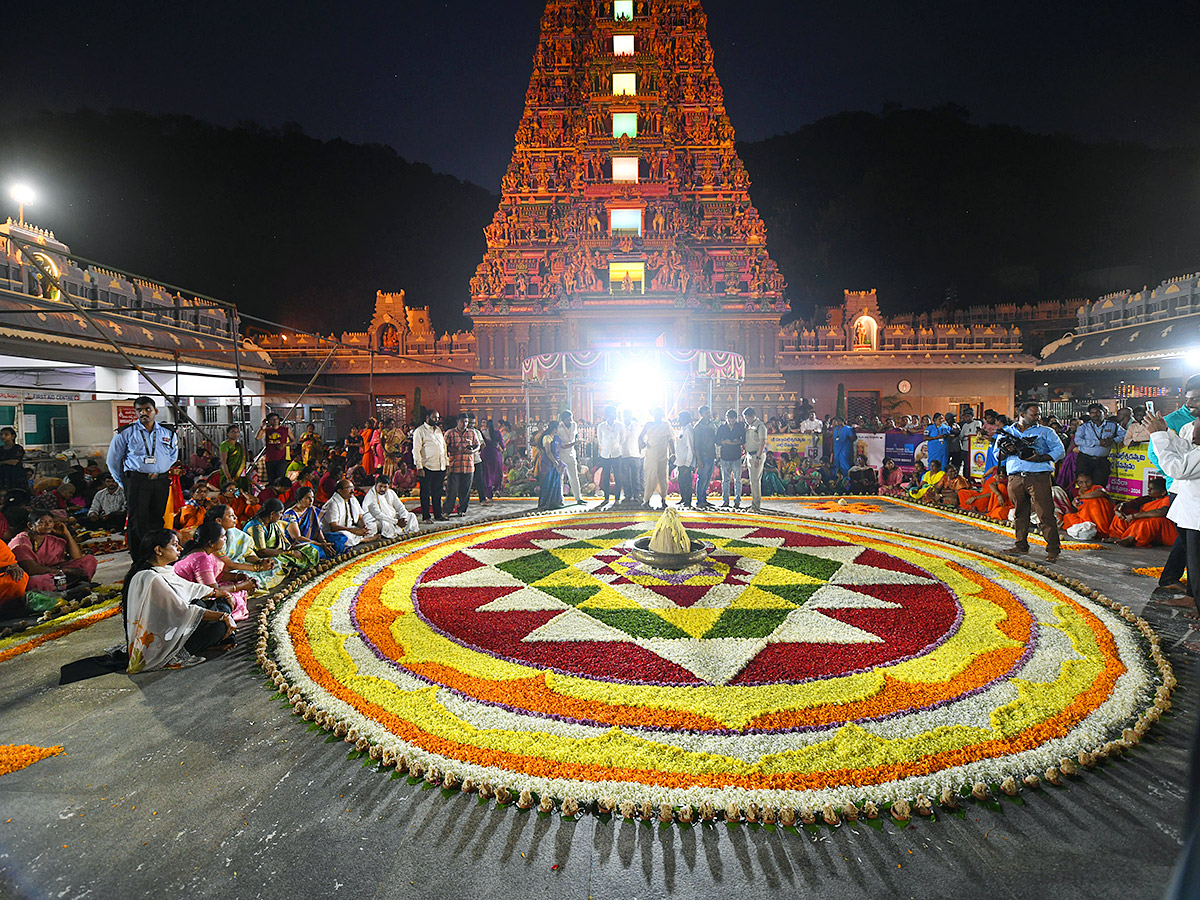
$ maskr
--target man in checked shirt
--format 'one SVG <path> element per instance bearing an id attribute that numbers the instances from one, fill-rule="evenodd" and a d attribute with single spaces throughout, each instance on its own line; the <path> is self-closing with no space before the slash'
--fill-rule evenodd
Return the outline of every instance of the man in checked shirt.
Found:
<path id="1" fill-rule="evenodd" d="M 479 448 L 474 429 L 467 427 L 468 419 L 467 414 L 458 414 L 455 427 L 444 433 L 448 458 L 446 499 L 443 514 L 447 517 L 453 514 L 464 516 L 468 507 L 474 472 L 474 454 Z"/>

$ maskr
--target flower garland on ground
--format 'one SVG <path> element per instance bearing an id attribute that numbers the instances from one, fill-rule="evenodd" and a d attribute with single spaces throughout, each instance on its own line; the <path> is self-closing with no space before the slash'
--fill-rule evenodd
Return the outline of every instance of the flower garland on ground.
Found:
<path id="1" fill-rule="evenodd" d="M 857 515 L 865 515 L 880 512 L 882 508 L 876 505 L 843 498 L 836 501 L 808 502 L 799 504 L 801 509 L 823 512 L 843 513 Z"/>
<path id="2" fill-rule="evenodd" d="M 15 632 L 0 638 L 0 663 L 32 650 L 46 643 L 60 638 L 116 615 L 120 613 L 120 596 L 109 593 L 105 598 L 97 597 L 97 602 L 81 607 L 66 603 L 61 609 L 63 614 L 55 615 L 59 610 L 51 610 L 33 625 L 20 624 Z"/>
<path id="3" fill-rule="evenodd" d="M 1060 780 L 1134 745 L 1167 708 L 1175 681 L 1152 630 L 1128 610 L 1044 569 L 986 555 L 963 545 L 842 522 L 728 515 L 687 520 L 693 534 L 715 545 L 709 564 L 677 574 L 645 568 L 623 553 L 626 542 L 651 530 L 650 515 L 576 513 L 487 524 L 427 535 L 326 568 L 285 596 L 270 599 L 260 621 L 258 658 L 296 713 L 343 738 L 381 764 L 486 797 L 575 814 L 582 808 L 684 822 L 701 819 L 806 822 L 822 809 L 825 818 L 933 813 L 933 800 L 952 808 L 964 792 L 980 798 Z"/>
<path id="4" fill-rule="evenodd" d="M 920 510 L 934 516 L 953 521 L 963 521 L 972 526 L 995 534 L 1008 535 L 1015 533 L 1013 523 L 994 519 L 982 514 L 953 507 L 923 503 L 907 498 L 888 497 L 881 496 L 870 498 Z M 1061 540 L 1062 549 L 1078 550 L 1099 549 L 1103 546 L 1099 543 Z M 1030 543 L 1045 547 L 1046 542 L 1040 535 L 1040 527 L 1032 524 L 1029 536 Z"/>
<path id="5" fill-rule="evenodd" d="M 42 760 L 62 753 L 64 748 L 60 746 L 45 748 L 29 745 L 0 745 L 0 777 L 27 767 Z"/>

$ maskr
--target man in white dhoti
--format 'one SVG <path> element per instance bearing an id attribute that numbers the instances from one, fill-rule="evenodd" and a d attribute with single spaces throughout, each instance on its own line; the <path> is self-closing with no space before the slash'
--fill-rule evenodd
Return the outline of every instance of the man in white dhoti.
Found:
<path id="1" fill-rule="evenodd" d="M 373 539 L 377 533 L 372 523 L 367 521 L 360 503 L 353 493 L 353 486 L 349 479 L 342 479 L 339 483 L 337 491 L 322 507 L 321 518 L 322 529 L 334 545 L 339 555 L 367 540 Z"/>
<path id="2" fill-rule="evenodd" d="M 390 480 L 387 475 L 379 475 L 373 487 L 364 498 L 365 521 L 371 526 L 385 539 L 391 539 L 401 534 L 413 534 L 419 532 L 419 524 L 416 515 L 407 509 L 395 491 L 391 489 Z"/>
<path id="3" fill-rule="evenodd" d="M 638 443 L 644 450 L 645 489 L 643 495 L 643 505 L 649 508 L 651 498 L 656 490 L 660 493 L 664 509 L 667 505 L 670 460 L 674 453 L 674 435 L 670 424 L 664 421 L 664 411 L 660 408 L 655 408 L 652 413 L 652 420 L 643 427 Z"/>
<path id="4" fill-rule="evenodd" d="M 570 410 L 561 413 L 557 430 L 560 443 L 559 456 L 566 469 L 571 488 L 577 504 L 584 503 L 577 455 L 578 433 L 578 426 L 574 422 Z"/>

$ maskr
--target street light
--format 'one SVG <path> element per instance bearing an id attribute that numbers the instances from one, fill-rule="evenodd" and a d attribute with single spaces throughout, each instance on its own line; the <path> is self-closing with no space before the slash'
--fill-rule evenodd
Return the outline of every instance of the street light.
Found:
<path id="1" fill-rule="evenodd" d="M 19 220 L 19 224 L 24 225 L 23 210 L 25 204 L 34 202 L 36 197 L 32 188 L 24 184 L 16 184 L 10 190 L 10 195 L 18 204 Z"/>

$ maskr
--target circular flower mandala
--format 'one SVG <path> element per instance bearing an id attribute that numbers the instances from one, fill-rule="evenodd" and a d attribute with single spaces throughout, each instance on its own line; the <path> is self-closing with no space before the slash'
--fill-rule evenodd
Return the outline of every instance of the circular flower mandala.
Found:
<path id="1" fill-rule="evenodd" d="M 562 798 L 691 806 L 793 808 L 895 800 L 1045 771 L 1059 762 L 1141 734 L 1166 701 L 1171 676 L 1155 645 L 1113 610 L 1024 567 L 940 541 L 851 524 L 760 516 L 687 519 L 691 534 L 715 546 L 708 563 L 678 572 L 655 570 L 627 556 L 626 544 L 652 529 L 653 517 L 611 513 L 510 520 L 424 536 L 353 559 L 295 589 L 267 621 L 273 662 L 307 708 L 326 710 L 386 751 L 454 776 Z"/>

